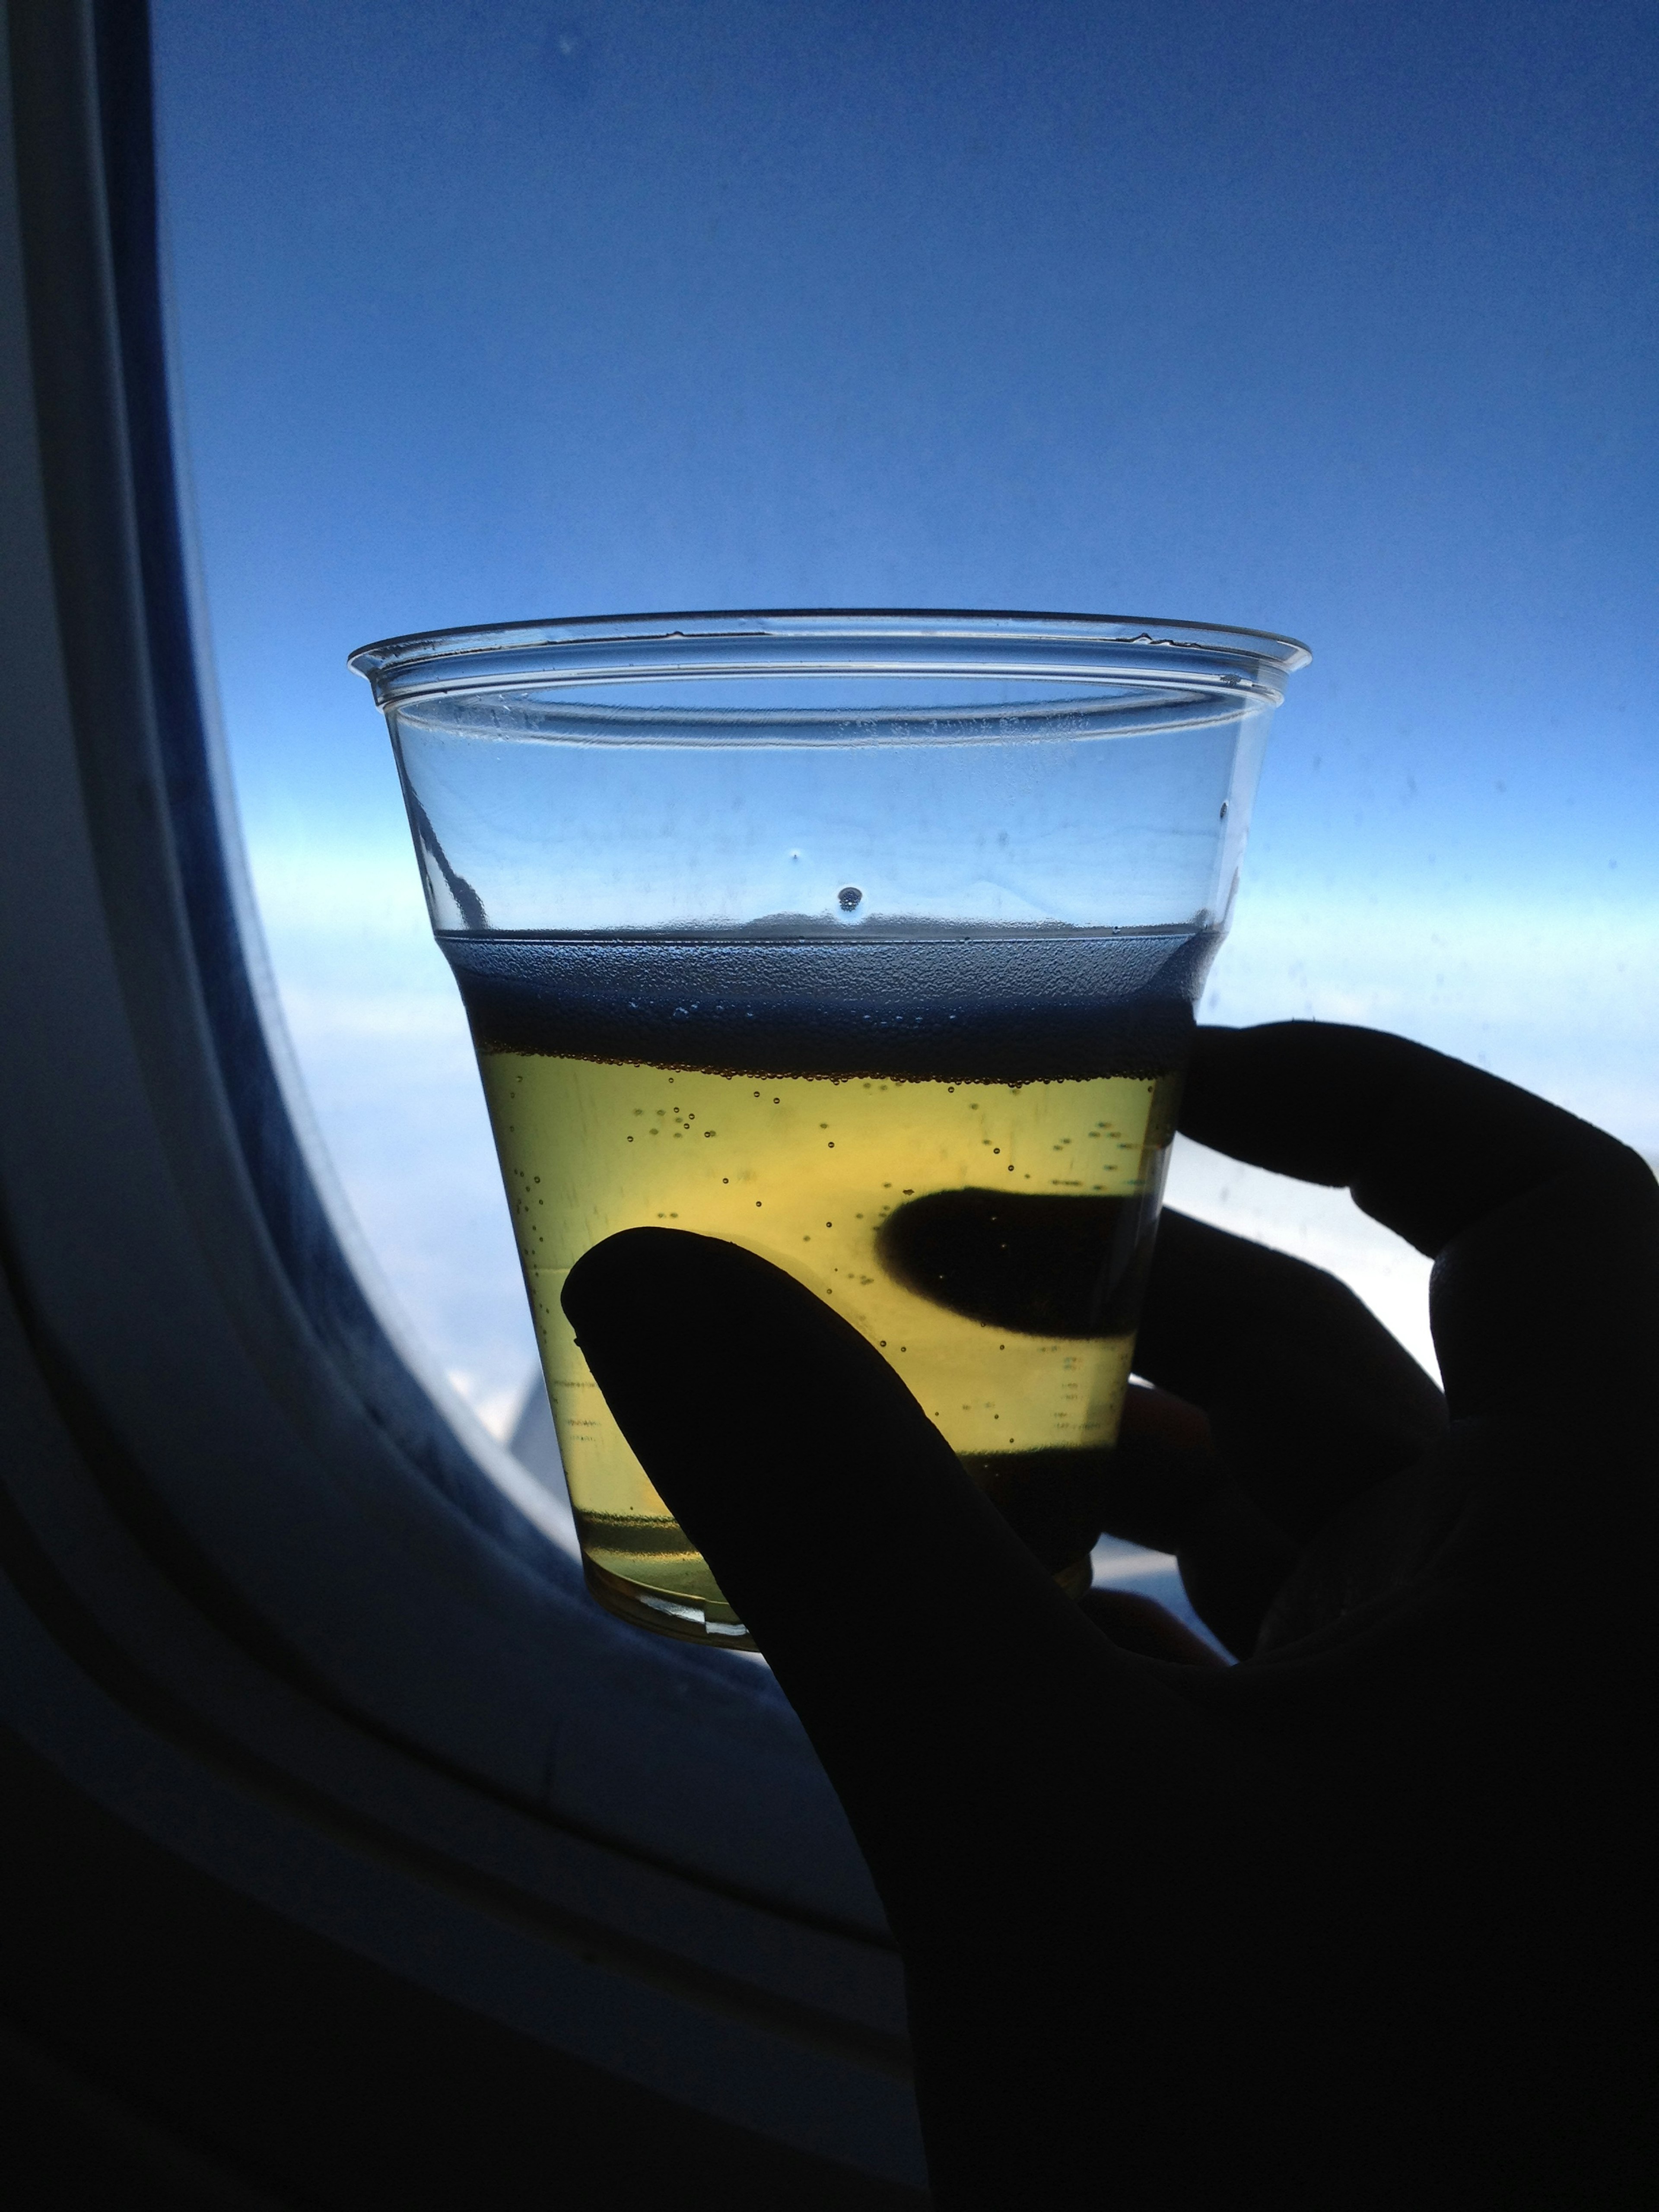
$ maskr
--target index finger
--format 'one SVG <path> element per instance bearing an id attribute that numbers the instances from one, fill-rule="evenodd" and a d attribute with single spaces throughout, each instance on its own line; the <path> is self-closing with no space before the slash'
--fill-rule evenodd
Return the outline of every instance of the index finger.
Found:
<path id="1" fill-rule="evenodd" d="M 1384 1032 L 1299 1021 L 1243 1030 L 1206 1027 L 1198 1030 L 1180 1125 L 1185 1133 L 1234 1158 L 1306 1181 L 1347 1186 L 1361 1209 L 1437 1259 L 1431 1313 L 1452 1418 L 1515 1412 L 1554 1415 L 1591 1399 L 1622 1413 L 1646 1403 L 1648 1368 L 1659 1325 L 1659 1185 L 1642 1158 L 1593 1126 L 1486 1073 Z"/>

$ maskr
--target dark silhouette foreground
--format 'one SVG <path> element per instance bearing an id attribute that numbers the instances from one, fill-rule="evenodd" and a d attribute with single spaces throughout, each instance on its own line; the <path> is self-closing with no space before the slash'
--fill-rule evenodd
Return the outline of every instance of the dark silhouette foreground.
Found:
<path id="1" fill-rule="evenodd" d="M 1572 1117 L 1474 1069 L 1382 1034 L 1296 1024 L 1200 1034 L 1181 1127 L 1237 1158 L 1351 1191 L 1363 1209 L 1436 1258 L 1431 1305 L 1445 1400 L 1355 1297 L 1321 1272 L 1176 1215 L 1166 1217 L 1149 1284 L 1129 1418 L 1099 1498 L 1107 1530 L 1176 1553 L 1194 1607 L 1241 1662 L 1228 1668 L 1158 1609 L 1103 1591 L 1073 1607 L 978 1491 L 879 1352 L 798 1285 L 739 1248 L 670 1231 L 629 1231 L 585 1256 L 565 1293 L 584 1351 L 630 1443 L 757 1638 L 817 1747 L 866 1852 L 906 1962 L 923 2126 L 940 2212 L 998 2207 L 1649 2207 L 1659 2203 L 1659 1982 L 1656 1977 L 1656 1372 L 1659 1370 L 1659 1187 L 1640 1158 Z"/>

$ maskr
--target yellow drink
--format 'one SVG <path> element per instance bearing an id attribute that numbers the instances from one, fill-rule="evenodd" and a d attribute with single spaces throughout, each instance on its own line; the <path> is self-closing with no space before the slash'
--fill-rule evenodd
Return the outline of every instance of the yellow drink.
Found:
<path id="1" fill-rule="evenodd" d="M 1061 1579 L 1086 1585 L 1087 1504 L 1076 1499 L 1115 1439 L 1130 1368 L 1136 1304 L 1173 1121 L 1176 1078 L 1138 1073 L 1008 1083 L 856 1074 L 763 1076 L 492 1048 L 481 1035 L 479 1059 L 591 1587 L 610 1607 L 672 1632 L 745 1643 L 744 1629 L 646 1477 L 606 1408 L 559 1304 L 567 1272 L 596 1243 L 630 1226 L 670 1226 L 743 1244 L 788 1272 L 878 1345 L 973 1474 L 1005 1505 Z"/>

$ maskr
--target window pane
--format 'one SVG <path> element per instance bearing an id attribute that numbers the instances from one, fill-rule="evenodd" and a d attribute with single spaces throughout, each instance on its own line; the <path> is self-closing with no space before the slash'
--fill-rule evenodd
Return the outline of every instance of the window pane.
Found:
<path id="1" fill-rule="evenodd" d="M 619 0 L 590 9 L 456 0 L 160 0 L 156 15 L 179 351 L 210 606 L 235 775 L 284 1000 L 321 1123 L 373 1249 L 444 1364 L 499 1426 L 530 1373 L 533 1349 L 459 1008 L 426 931 L 385 738 L 346 650 L 398 630 L 617 608 L 893 604 L 1151 611 L 1288 630 L 1316 647 L 1276 724 L 1237 919 L 1207 1004 L 1221 1021 L 1310 1014 L 1401 1029 L 1549 1094 L 1659 1154 L 1651 1056 L 1659 939 L 1649 605 L 1653 569 L 1653 216 L 1650 20 L 1618 0 L 1516 16 L 1498 5 L 1306 7 L 931 0 L 894 9 L 842 0 Z M 1347 1206 L 1189 1157 L 1175 1200 L 1338 1265 L 1427 1358 L 1421 1266 Z"/>

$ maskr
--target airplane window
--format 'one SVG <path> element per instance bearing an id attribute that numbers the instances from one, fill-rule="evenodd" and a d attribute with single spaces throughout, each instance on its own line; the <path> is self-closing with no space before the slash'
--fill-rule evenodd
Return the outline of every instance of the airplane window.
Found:
<path id="1" fill-rule="evenodd" d="M 343 2201 L 366 2171 L 411 2204 L 584 2144 L 590 2176 L 714 2174 L 732 2203 L 915 2203 L 922 2181 L 897 1959 L 866 1866 L 804 1733 L 763 1666 L 642 1637 L 586 1603 L 574 1564 L 513 1249 L 458 1002 L 429 936 L 381 725 L 345 653 L 394 631 L 623 608 L 925 604 L 1148 612 L 1290 630 L 1316 651 L 1276 725 L 1235 926 L 1205 1004 L 1224 1023 L 1306 1015 L 1395 1027 L 1533 1086 L 1659 1157 L 1651 1059 L 1659 935 L 1645 592 L 1651 565 L 1651 129 L 1632 0 L 1558 9 L 1104 5 L 830 0 L 154 2 L 149 8 L 11 9 L 0 199 L 0 420 L 8 696 L 3 1066 L 0 1747 L 19 1798 L 17 2048 L 79 2131 L 227 2145 L 264 2200 Z M 1423 1266 L 1349 1204 L 1182 1148 L 1175 1202 L 1334 1267 L 1429 1361 Z M 295 1066 L 273 1082 L 238 945 L 237 830 L 252 868 L 247 964 L 270 957 Z M 169 295 L 165 341 L 156 317 L 146 21 L 154 28 Z M 198 715 L 192 645 L 219 687 L 239 823 L 228 823 Z M 1104 1542 L 1096 1576 L 1179 1601 L 1169 1560 Z M 284 1106 L 313 1122 L 353 1273 L 323 1218 Z M 201 556 L 196 637 L 179 543 L 168 406 Z"/>
<path id="2" fill-rule="evenodd" d="M 311 1103 L 368 1249 L 440 1366 L 484 1423 L 556 1480 L 524 1303 L 459 1004 L 429 940 L 380 721 L 343 659 L 364 640 L 422 628 L 626 608 L 902 605 L 1144 611 L 1289 630 L 1316 650 L 1275 726 L 1235 923 L 1204 1006 L 1221 1022 L 1312 1016 L 1399 1029 L 1542 1091 L 1659 1154 L 1650 1054 L 1658 910 L 1644 600 L 1650 557 L 1651 396 L 1638 367 L 1653 291 L 1641 93 L 1621 60 L 1635 11 L 1616 3 L 1512 21 L 1493 4 L 1320 12 L 969 0 L 886 10 L 840 0 L 619 0 L 603 7 L 158 0 L 155 25 L 178 363 L 220 687 L 260 912 Z M 1173 1202 L 1319 1260 L 1351 1280 L 1428 1364 L 1425 1265 L 1350 1206 L 1184 1147 Z M 1097 1571 L 1170 1584 L 1165 1563 L 1105 1547 Z"/>

